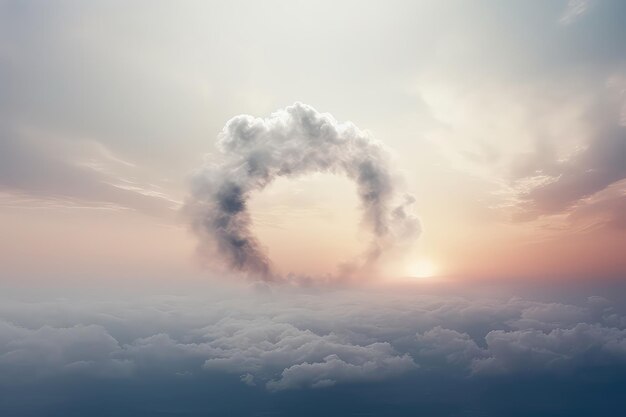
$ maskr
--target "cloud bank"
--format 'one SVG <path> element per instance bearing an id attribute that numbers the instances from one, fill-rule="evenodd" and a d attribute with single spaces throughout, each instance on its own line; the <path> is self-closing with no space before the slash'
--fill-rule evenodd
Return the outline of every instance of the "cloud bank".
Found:
<path id="1" fill-rule="evenodd" d="M 407 376 L 418 378 L 440 375 L 450 378 L 469 378 L 477 382 L 510 376 L 572 375 L 578 372 L 608 368 L 621 369 L 626 366 L 626 318 L 612 302 L 601 297 L 591 297 L 579 303 L 539 302 L 519 298 L 491 299 L 365 291 L 313 294 L 300 291 L 269 294 L 239 291 L 205 296 L 150 297 L 140 301 L 83 300 L 34 303 L 4 300 L 0 308 L 0 384 L 8 386 L 36 381 L 51 381 L 67 375 L 100 379 L 141 379 L 148 375 L 158 375 L 162 378 L 197 377 L 204 375 L 231 375 L 243 385 L 272 392 L 306 389 L 319 389 L 337 385 L 392 380 Z"/>
<path id="2" fill-rule="evenodd" d="M 219 136 L 218 145 L 222 158 L 219 162 L 208 163 L 193 176 L 191 197 L 186 207 L 192 215 L 194 229 L 201 238 L 203 250 L 218 258 L 227 266 L 257 279 L 270 280 L 278 278 L 260 243 L 251 230 L 252 224 L 247 202 L 252 193 L 263 189 L 278 177 L 296 177 L 319 172 L 344 175 L 355 182 L 361 203 L 363 223 L 371 232 L 373 237 L 367 253 L 353 267 L 360 267 L 372 263 L 385 251 L 418 235 L 420 230 L 419 221 L 409 212 L 414 198 L 407 194 L 403 195 L 398 191 L 397 173 L 392 170 L 388 150 L 366 132 L 360 130 L 350 122 L 337 122 L 330 114 L 318 112 L 308 105 L 296 103 L 263 119 L 245 115 L 236 116 L 228 122 Z"/>

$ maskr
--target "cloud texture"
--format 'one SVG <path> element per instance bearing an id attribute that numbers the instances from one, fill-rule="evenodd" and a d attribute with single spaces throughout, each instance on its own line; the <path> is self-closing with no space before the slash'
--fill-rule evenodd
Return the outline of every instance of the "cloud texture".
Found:
<path id="1" fill-rule="evenodd" d="M 328 113 L 320 113 L 308 105 L 297 103 L 270 115 L 265 119 L 244 115 L 236 116 L 228 122 L 219 136 L 218 145 L 223 157 L 219 162 L 207 164 L 194 175 L 188 210 L 192 213 L 194 228 L 202 238 L 203 248 L 218 257 L 229 267 L 261 279 L 276 279 L 269 259 L 251 230 L 251 218 L 246 203 L 253 192 L 262 190 L 277 177 L 296 177 L 320 172 L 344 175 L 355 182 L 362 207 L 363 223 L 372 233 L 374 239 L 360 264 L 373 262 L 384 251 L 402 241 L 416 236 L 420 229 L 418 221 L 408 210 L 414 199 L 411 195 L 399 195 L 396 181 L 397 174 L 391 169 L 389 151 L 381 144 L 349 122 L 339 123 Z"/>
<path id="2" fill-rule="evenodd" d="M 273 392 L 396 379 L 407 375 L 416 378 L 438 375 L 455 378 L 459 376 L 480 381 L 487 377 L 503 378 L 512 375 L 564 375 L 592 369 L 620 369 L 626 365 L 626 318 L 613 303 L 601 297 L 592 297 L 580 303 L 537 302 L 519 298 L 491 299 L 374 292 L 312 294 L 300 291 L 284 293 L 260 294 L 246 290 L 199 297 L 153 297 L 138 301 L 85 300 L 72 302 L 30 303 L 4 300 L 0 308 L 0 383 L 4 385 L 54 379 L 69 375 L 101 379 L 143 379 L 147 374 L 170 378 L 183 377 L 196 378 L 202 375 L 231 375 L 241 380 L 241 384 Z"/>

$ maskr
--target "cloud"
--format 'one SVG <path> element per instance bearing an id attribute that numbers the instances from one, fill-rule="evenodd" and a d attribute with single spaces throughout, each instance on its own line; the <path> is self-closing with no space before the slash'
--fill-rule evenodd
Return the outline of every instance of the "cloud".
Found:
<path id="1" fill-rule="evenodd" d="M 596 91 L 589 100 L 578 120 L 580 127 L 575 131 L 571 131 L 572 138 L 560 138 L 561 142 L 566 143 L 570 142 L 570 151 L 566 154 L 557 151 L 557 144 L 552 141 L 539 141 L 532 152 L 520 154 L 514 162 L 512 171 L 513 175 L 512 181 L 516 196 L 515 211 L 514 218 L 518 220 L 533 220 L 541 216 L 564 215 L 570 222 L 618 229 L 623 229 L 624 183 L 626 176 L 626 130 L 622 118 L 624 105 L 623 86 L 615 81 L 615 77 L 610 77 L 605 88 Z"/>
<path id="2" fill-rule="evenodd" d="M 568 25 L 573 23 L 582 18 L 591 9 L 595 2 L 594 0 L 569 0 L 565 10 L 559 19 L 559 23 L 564 25 Z"/>
<path id="3" fill-rule="evenodd" d="M 612 185 L 606 193 L 602 192 L 579 205 L 569 216 L 571 222 L 578 222 L 589 223 L 616 230 L 621 230 L 626 229 L 626 181 L 621 181 Z"/>
<path id="4" fill-rule="evenodd" d="M 203 368 L 208 370 L 217 369 L 232 372 L 252 373 L 272 375 L 280 371 L 280 377 L 267 382 L 267 388 L 273 391 L 296 388 L 329 386 L 339 382 L 382 379 L 403 373 L 416 367 L 412 359 L 407 355 L 399 355 L 388 342 L 361 345 L 355 344 L 347 338 L 332 333 L 320 335 L 307 329 L 302 330 L 289 323 L 276 323 L 268 319 L 254 320 L 238 320 L 226 319 L 204 330 L 212 340 L 213 356 L 204 363 Z"/>
<path id="5" fill-rule="evenodd" d="M 543 176 L 545 180 L 520 195 L 521 206 L 528 215 L 541 215 L 558 213 L 569 209 L 575 204 L 603 190 L 626 177 L 626 128 L 618 125 L 616 120 L 613 126 L 602 127 L 588 139 L 588 145 L 568 159 L 561 161 L 550 161 L 549 165 L 543 164 L 537 166 L 533 173 L 523 176 L 528 179 L 532 176 Z"/>
<path id="6" fill-rule="evenodd" d="M 417 367 L 412 358 L 407 354 L 400 356 L 394 355 L 391 347 L 387 344 L 378 344 L 369 347 L 367 354 L 347 361 L 335 354 L 328 355 L 320 362 L 293 365 L 282 372 L 279 379 L 268 381 L 267 388 L 271 391 L 308 387 L 313 388 L 323 388 L 332 386 L 339 382 L 371 381 L 380 380 L 399 375 Z"/>
<path id="7" fill-rule="evenodd" d="M 619 75 L 589 74 L 543 80 L 541 88 L 534 86 L 499 88 L 496 92 L 490 84 L 478 91 L 464 95 L 449 86 L 440 90 L 433 87 L 429 103 L 447 125 L 433 133 L 436 140 L 457 167 L 492 184 L 493 190 L 491 206 L 502 210 L 505 216 L 516 221 L 533 221 L 543 217 L 559 216 L 572 222 L 579 221 L 617 228 L 623 223 L 621 210 L 626 174 L 626 127 L 623 122 L 624 97 L 623 76 Z M 485 107 L 497 109 L 498 115 L 485 111 Z M 615 74 L 615 69 L 608 65 L 606 71 Z M 559 224 L 559 219 L 552 217 L 552 225 Z"/>
<path id="8" fill-rule="evenodd" d="M 468 334 L 449 329 L 442 328 L 441 326 L 437 326 L 427 331 L 416 335 L 418 349 L 417 354 L 418 357 L 432 363 L 437 364 L 437 359 L 444 359 L 443 365 L 453 365 L 463 367 L 468 366 L 473 360 L 487 356 L 486 354 Z M 437 365 L 441 366 L 442 362 Z"/>
<path id="9" fill-rule="evenodd" d="M 392 170 L 389 153 L 384 146 L 349 122 L 339 123 L 330 114 L 318 112 L 308 105 L 296 103 L 263 119 L 245 115 L 235 117 L 228 122 L 219 136 L 218 145 L 223 157 L 219 162 L 208 163 L 196 173 L 193 179 L 191 196 L 187 207 L 192 216 L 194 229 L 201 238 L 204 250 L 217 256 L 230 268 L 247 273 L 257 279 L 277 279 L 270 261 L 251 229 L 251 217 L 246 205 L 251 193 L 262 190 L 277 177 L 295 177 L 320 172 L 345 175 L 355 182 L 361 203 L 363 222 L 372 233 L 373 239 L 365 258 L 365 263 L 373 262 L 383 252 L 403 241 L 415 237 L 420 231 L 419 223 L 409 210 L 414 199 L 411 195 L 400 196 L 396 180 L 397 173 Z"/>
<path id="10" fill-rule="evenodd" d="M 482 348 L 466 333 L 443 328 L 439 326 L 416 336 L 419 348 L 417 352 L 418 357 L 429 361 L 436 370 L 446 369 L 441 363 L 456 366 L 458 371 L 469 372 L 476 377 L 483 375 L 540 373 L 547 374 L 558 372 L 573 372 L 581 369 L 599 367 L 609 365 L 626 365 L 626 330 L 603 326 L 599 324 L 577 323 L 573 327 L 559 328 L 546 332 L 540 329 L 529 329 L 512 331 L 496 330 L 491 331 L 483 338 L 486 347 Z"/>
<path id="11" fill-rule="evenodd" d="M 573 328 L 555 329 L 549 332 L 533 329 L 509 332 L 498 330 L 488 333 L 485 338 L 487 344 L 488 358 L 475 360 L 471 367 L 474 373 L 489 373 L 514 372 L 519 373 L 536 372 L 569 371 L 579 368 L 591 368 L 595 366 L 613 364 L 626 364 L 626 330 L 607 327 L 598 324 L 578 323 Z"/>
<path id="12" fill-rule="evenodd" d="M 588 317 L 588 311 L 584 308 L 577 306 L 558 303 L 542 303 L 530 306 L 522 310 L 519 318 L 506 322 L 512 327 L 520 329 L 536 329 L 549 330 L 560 327 L 574 325 Z"/>
<path id="13" fill-rule="evenodd" d="M 133 362 L 123 359 L 117 359 L 111 356 L 120 350 L 119 344 L 103 327 L 96 325 L 75 325 L 71 327 L 61 328 L 46 325 L 34 330 L 17 326 L 0 320 L 0 368 L 2 372 L 0 379 L 3 383 L 23 382 L 46 377 L 56 377 L 67 374 L 83 374 L 101 377 L 115 377 L 128 376 L 133 370 Z"/>
<path id="14" fill-rule="evenodd" d="M 63 207 L 67 208 L 102 207 L 118 210 L 128 209 L 159 217 L 172 218 L 180 204 L 154 186 L 132 179 L 137 172 L 134 165 L 117 157 L 98 142 L 86 140 L 73 140 L 69 138 L 60 138 L 45 132 L 37 131 L 17 131 L 3 128 L 0 132 L 0 189 L 5 196 L 7 206 L 19 206 L 36 207 L 35 202 L 44 207 Z"/>
<path id="15" fill-rule="evenodd" d="M 614 304 L 601 297 L 592 297 L 579 303 L 540 302 L 523 299 L 489 299 L 393 292 L 387 293 L 363 291 L 358 293 L 326 292 L 322 295 L 282 289 L 278 292 L 262 294 L 241 290 L 205 296 L 153 297 L 140 300 L 64 300 L 42 303 L 4 301 L 0 306 L 0 383 L 9 386 L 13 384 L 55 380 L 66 375 L 95 379 L 140 380 L 148 376 L 162 378 L 198 378 L 204 375 L 230 375 L 244 385 L 273 392 L 298 389 L 320 388 L 364 382 L 391 381 L 401 377 L 420 378 L 434 374 L 455 378 L 459 376 L 476 379 L 520 375 L 577 373 L 584 370 L 626 366 L 626 318 Z"/>

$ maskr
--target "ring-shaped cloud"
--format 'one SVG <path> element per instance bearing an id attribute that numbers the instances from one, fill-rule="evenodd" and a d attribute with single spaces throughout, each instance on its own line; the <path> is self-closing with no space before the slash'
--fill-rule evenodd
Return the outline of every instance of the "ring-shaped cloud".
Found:
<path id="1" fill-rule="evenodd" d="M 277 177 L 298 177 L 318 172 L 344 175 L 355 182 L 361 204 L 363 223 L 372 233 L 373 238 L 366 254 L 353 264 L 353 270 L 372 264 L 381 254 L 401 241 L 416 237 L 420 231 L 419 220 L 408 211 L 415 199 L 410 195 L 398 193 L 397 180 L 398 174 L 392 171 L 389 151 L 369 134 L 349 122 L 338 123 L 329 113 L 320 113 L 308 105 L 296 103 L 263 119 L 241 114 L 228 121 L 218 138 L 218 148 L 222 155 L 218 162 L 208 162 L 193 175 L 191 196 L 186 207 L 192 215 L 194 229 L 201 238 L 202 249 L 210 254 L 210 258 L 235 270 L 244 272 L 254 279 L 275 280 L 279 278 L 273 269 L 270 260 L 252 231 L 252 222 L 247 203 L 252 192 L 262 190 Z"/>

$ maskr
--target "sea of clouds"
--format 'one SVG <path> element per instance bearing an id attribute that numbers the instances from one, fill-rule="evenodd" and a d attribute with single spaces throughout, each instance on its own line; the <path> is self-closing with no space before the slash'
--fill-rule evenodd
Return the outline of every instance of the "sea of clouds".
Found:
<path id="1" fill-rule="evenodd" d="M 6 295 L 0 304 L 0 385 L 8 386 L 53 380 L 68 376 L 95 379 L 131 379 L 154 375 L 163 378 L 190 378 L 209 374 L 237 376 L 242 384 L 271 392 L 304 389 L 323 389 L 344 384 L 389 380 L 409 375 L 438 375 L 477 380 L 515 375 L 565 375 L 587 369 L 626 366 L 626 317 L 612 301 L 600 296 L 590 296 L 575 302 L 546 302 L 518 297 L 492 296 L 425 295 L 417 291 L 381 289 L 316 289 L 278 287 L 222 289 L 207 294 L 125 297 L 99 295 L 36 301 Z"/>

